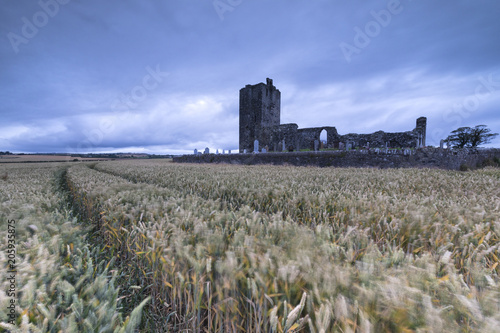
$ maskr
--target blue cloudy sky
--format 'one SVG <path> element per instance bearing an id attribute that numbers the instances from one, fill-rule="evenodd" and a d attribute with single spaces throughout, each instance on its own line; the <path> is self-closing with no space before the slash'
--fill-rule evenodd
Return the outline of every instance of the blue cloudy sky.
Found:
<path id="1" fill-rule="evenodd" d="M 495 132 L 500 132 L 500 2 L 496 0 L 310 0 L 40 0 L 0 0 L 0 151 L 27 152 L 110 152 L 185 153 L 197 148 L 238 149 L 238 110 L 239 88 L 264 81 L 269 76 L 282 94 L 281 123 L 295 122 L 301 127 L 335 126 L 340 134 L 412 130 L 419 115 L 428 117 L 427 144 L 436 145 L 456 127 L 485 124 Z M 490 145 L 500 147 L 500 136 Z"/>

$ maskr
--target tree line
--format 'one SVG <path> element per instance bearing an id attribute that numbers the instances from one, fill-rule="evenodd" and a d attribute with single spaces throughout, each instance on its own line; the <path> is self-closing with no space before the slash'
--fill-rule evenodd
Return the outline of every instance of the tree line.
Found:
<path id="1" fill-rule="evenodd" d="M 449 143 L 453 148 L 475 148 L 483 144 L 490 143 L 492 139 L 496 137 L 499 133 L 491 133 L 491 130 L 485 125 L 478 125 L 472 128 L 470 127 L 461 127 L 451 132 L 445 141 Z"/>

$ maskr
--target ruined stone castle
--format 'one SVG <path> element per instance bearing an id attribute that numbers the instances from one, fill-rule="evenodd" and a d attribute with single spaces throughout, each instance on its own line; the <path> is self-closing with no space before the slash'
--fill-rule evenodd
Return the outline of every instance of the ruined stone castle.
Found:
<path id="1" fill-rule="evenodd" d="M 338 148 L 342 149 L 370 147 L 411 148 L 416 148 L 425 146 L 427 118 L 423 117 L 418 118 L 416 122 L 416 128 L 410 131 L 394 133 L 388 133 L 380 131 L 370 134 L 353 134 L 339 135 L 335 127 L 327 126 L 299 129 L 296 123 L 280 124 L 280 115 L 281 93 L 273 84 L 272 80 L 268 78 L 266 83 L 259 83 L 255 85 L 247 85 L 240 90 L 239 127 L 239 153 L 254 151 L 254 142 L 258 139 L 259 151 L 264 148 L 268 151 L 297 151 L 301 149 L 316 149 L 320 144 L 324 148 Z M 320 142 L 321 131 L 326 131 L 327 142 Z"/>

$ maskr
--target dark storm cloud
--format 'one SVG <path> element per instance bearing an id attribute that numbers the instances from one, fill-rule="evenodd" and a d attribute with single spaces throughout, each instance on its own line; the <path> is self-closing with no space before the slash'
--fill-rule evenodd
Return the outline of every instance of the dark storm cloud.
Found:
<path id="1" fill-rule="evenodd" d="M 349 1 L 224 1 L 119 1 L 43 0 L 39 2 L 0 0 L 2 11 L 0 15 L 0 150 L 25 151 L 57 151 L 141 149 L 145 151 L 188 151 L 205 147 L 235 149 L 238 144 L 238 90 L 246 84 L 262 82 L 270 76 L 282 93 L 282 122 L 297 122 L 299 126 L 334 125 L 340 133 L 408 130 L 413 128 L 416 117 L 423 115 L 429 118 L 429 143 L 436 144 L 457 126 L 489 125 L 494 132 L 499 132 L 498 109 L 500 102 L 500 47 L 495 38 L 500 35 L 500 3 L 490 0 L 468 1 L 442 1 L 380 0 L 367 2 Z"/>

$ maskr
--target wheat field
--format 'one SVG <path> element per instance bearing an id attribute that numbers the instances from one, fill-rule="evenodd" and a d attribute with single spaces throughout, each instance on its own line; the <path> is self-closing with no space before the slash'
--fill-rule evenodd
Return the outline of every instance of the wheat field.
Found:
<path id="1" fill-rule="evenodd" d="M 30 165 L 19 167 L 0 164 L 0 193 L 2 237 L 6 236 L 8 218 L 17 220 L 18 258 L 18 325 L 42 331 L 131 331 L 138 329 L 143 332 L 498 332 L 500 325 L 500 170 L 492 168 L 467 172 L 420 169 L 353 169 L 292 167 L 282 166 L 179 165 L 161 160 L 129 160 L 86 164 Z M 0 321 L 6 323 L 7 294 L 0 290 Z M 0 260 L 6 266 L 6 250 L 2 249 Z M 2 275 L 2 285 L 9 283 Z"/>

